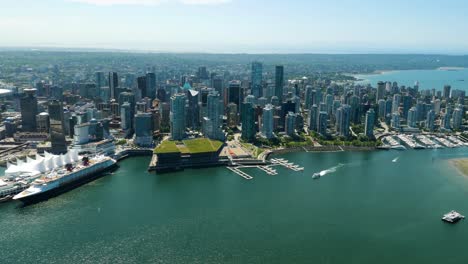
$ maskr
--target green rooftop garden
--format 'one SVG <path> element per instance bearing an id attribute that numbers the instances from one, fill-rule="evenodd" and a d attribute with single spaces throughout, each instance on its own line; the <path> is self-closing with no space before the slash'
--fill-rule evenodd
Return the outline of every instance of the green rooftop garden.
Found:
<path id="1" fill-rule="evenodd" d="M 205 138 L 198 138 L 196 139 L 192 139 L 180 141 L 163 141 L 159 146 L 155 148 L 154 152 L 155 154 L 174 153 L 192 154 L 212 152 L 216 152 L 221 148 L 223 144 L 221 141 L 213 140 Z"/>

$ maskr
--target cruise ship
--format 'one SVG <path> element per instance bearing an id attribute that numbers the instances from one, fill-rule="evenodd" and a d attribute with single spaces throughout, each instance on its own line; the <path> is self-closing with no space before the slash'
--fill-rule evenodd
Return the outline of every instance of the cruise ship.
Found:
<path id="1" fill-rule="evenodd" d="M 46 153 L 44 158 L 35 164 L 32 169 L 39 172 L 40 176 L 35 179 L 27 189 L 14 196 L 13 199 L 21 201 L 27 204 L 41 201 L 60 194 L 64 192 L 96 178 L 100 173 L 111 169 L 116 166 L 116 161 L 109 157 L 102 155 L 96 155 L 92 157 L 83 156 L 79 156 L 77 150 L 70 150 L 67 154 L 57 155 Z"/>
<path id="2" fill-rule="evenodd" d="M 37 162 L 43 159 L 40 155 L 36 154 L 36 160 L 29 157 L 26 158 L 26 162 L 20 159 L 16 159 L 16 165 L 7 162 L 7 169 L 2 177 L 0 177 L 0 202 L 4 202 L 9 200 L 13 198 L 13 196 L 28 188 L 31 182 L 32 182 L 42 174 L 33 168 Z"/>

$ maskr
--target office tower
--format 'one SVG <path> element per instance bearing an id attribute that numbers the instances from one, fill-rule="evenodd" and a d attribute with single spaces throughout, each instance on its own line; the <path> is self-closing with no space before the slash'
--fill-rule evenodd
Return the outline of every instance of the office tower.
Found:
<path id="1" fill-rule="evenodd" d="M 221 98 L 224 98 L 223 79 L 216 77 L 212 79 L 212 87 L 220 94 Z"/>
<path id="2" fill-rule="evenodd" d="M 327 94 L 325 98 L 326 110 L 327 114 L 330 116 L 332 115 L 333 111 L 333 106 L 334 96 L 330 94 Z"/>
<path id="3" fill-rule="evenodd" d="M 205 66 L 201 66 L 200 68 L 199 66 L 197 73 L 197 77 L 201 80 L 205 80 L 209 79 L 208 73 L 206 68 Z"/>
<path id="4" fill-rule="evenodd" d="M 327 113 L 322 111 L 323 112 L 319 112 L 318 119 L 318 126 L 317 131 L 320 135 L 324 136 L 328 135 L 327 134 L 328 116 Z"/>
<path id="5" fill-rule="evenodd" d="M 140 89 L 141 96 L 142 98 L 149 97 L 148 95 L 147 88 L 147 77 L 145 76 L 139 76 L 141 77 L 137 77 L 137 87 L 139 91 Z"/>
<path id="6" fill-rule="evenodd" d="M 151 99 L 155 99 L 156 97 L 156 74 L 154 73 L 147 73 L 146 76 L 146 97 L 148 97 Z"/>
<path id="7" fill-rule="evenodd" d="M 408 127 L 415 128 L 416 126 L 417 118 L 418 114 L 417 113 L 417 108 L 415 107 L 413 107 L 409 110 L 407 119 Z"/>
<path id="8" fill-rule="evenodd" d="M 263 67 L 262 63 L 258 62 L 253 62 L 251 68 L 251 94 L 257 98 L 262 97 L 263 95 L 262 77 L 263 71 Z"/>
<path id="9" fill-rule="evenodd" d="M 238 107 L 239 108 L 241 101 L 243 99 L 241 96 L 241 82 L 236 80 L 237 81 L 232 81 L 229 83 L 228 90 L 228 104 L 231 103 L 235 103 Z"/>
<path id="10" fill-rule="evenodd" d="M 171 99 L 170 123 L 171 138 L 174 140 L 182 140 L 185 136 L 185 105 L 186 97 L 184 93 L 179 93 L 172 96 Z"/>
<path id="11" fill-rule="evenodd" d="M 320 105 L 323 101 L 323 96 L 322 91 L 321 89 L 317 89 L 315 92 L 315 96 L 314 96 L 313 97 L 313 104 Z M 313 96 L 314 94 L 313 92 Z"/>
<path id="12" fill-rule="evenodd" d="M 431 132 L 433 132 L 435 128 L 435 112 L 434 110 L 430 110 L 427 115 L 426 122 L 426 128 Z"/>
<path id="13" fill-rule="evenodd" d="M 381 81 L 380 80 L 377 84 L 376 100 L 377 102 L 381 99 L 384 99 L 385 97 L 386 92 L 385 89 L 385 83 Z"/>
<path id="14" fill-rule="evenodd" d="M 355 124 L 359 124 L 361 123 L 360 102 L 359 97 L 355 95 L 354 95 L 352 96 L 351 96 L 349 101 L 350 111 L 350 120 Z"/>
<path id="15" fill-rule="evenodd" d="M 134 113 L 135 105 L 136 105 L 135 98 L 134 94 L 130 92 L 123 92 L 119 94 L 118 99 L 118 103 L 120 107 L 121 105 L 122 107 L 123 103 L 127 102 L 130 104 L 132 112 L 132 114 Z"/>
<path id="16" fill-rule="evenodd" d="M 261 132 L 263 136 L 269 139 L 273 138 L 273 116 L 274 112 L 273 105 L 269 104 L 268 104 L 263 108 L 262 123 Z"/>
<path id="17" fill-rule="evenodd" d="M 109 102 L 111 99 L 111 95 L 110 88 L 108 87 L 101 87 L 100 90 L 100 97 L 103 101 L 104 102 Z"/>
<path id="18" fill-rule="evenodd" d="M 238 124 L 238 106 L 234 103 L 229 103 L 227 106 L 227 113 L 226 111 L 227 119 L 227 123 L 228 127 L 233 128 L 235 128 Z"/>
<path id="19" fill-rule="evenodd" d="M 309 116 L 309 130 L 316 131 L 317 131 L 318 125 L 318 116 L 319 112 L 318 110 L 318 106 L 314 104 L 310 109 Z"/>
<path id="20" fill-rule="evenodd" d="M 396 94 L 393 96 L 392 109 L 392 113 L 397 112 L 399 112 L 399 108 L 401 101 L 401 96 L 400 94 Z"/>
<path id="21" fill-rule="evenodd" d="M 350 133 L 349 126 L 350 128 L 351 111 L 352 113 L 351 106 L 345 104 L 341 106 L 341 107 L 337 109 L 336 122 L 336 129 L 339 135 L 345 137 L 349 137 Z"/>
<path id="22" fill-rule="evenodd" d="M 276 66 L 275 69 L 275 96 L 278 98 L 279 102 L 282 102 L 283 98 L 283 94 L 284 78 L 284 66 Z"/>
<path id="23" fill-rule="evenodd" d="M 292 112 L 288 112 L 287 116 L 286 114 L 285 127 L 285 131 L 286 135 L 291 136 L 295 135 L 296 121 L 297 114 L 296 114 Z"/>
<path id="24" fill-rule="evenodd" d="M 462 125 L 462 121 L 463 111 L 462 109 L 457 107 L 457 108 L 454 109 L 452 116 L 453 122 L 452 121 L 452 126 L 454 130 L 460 130 Z"/>
<path id="25" fill-rule="evenodd" d="M 148 147 L 153 145 L 153 118 L 151 114 L 152 113 L 137 113 L 135 116 L 135 144 L 139 146 L 141 146 Z"/>
<path id="26" fill-rule="evenodd" d="M 255 96 L 253 95 L 248 95 L 244 100 L 244 102 L 251 103 L 249 104 L 256 105 L 256 101 L 257 101 Z"/>
<path id="27" fill-rule="evenodd" d="M 308 85 L 305 87 L 304 100 L 305 109 L 310 109 L 313 103 L 312 102 L 312 94 L 314 90 L 312 86 L 310 85 Z"/>
<path id="28" fill-rule="evenodd" d="M 20 99 L 21 118 L 22 130 L 25 132 L 35 132 L 37 123 L 36 118 L 38 111 L 38 106 L 36 94 L 36 89 L 24 89 L 24 95 Z"/>
<path id="29" fill-rule="evenodd" d="M 191 128 L 195 130 L 199 129 L 200 125 L 200 115 L 199 96 L 199 92 L 195 90 L 191 89 L 187 91 L 186 90 L 186 94 L 188 99 L 188 104 L 187 113 L 186 117 L 187 127 Z"/>
<path id="30" fill-rule="evenodd" d="M 96 72 L 95 75 L 95 80 L 97 89 L 99 90 L 103 87 L 106 86 L 106 82 L 105 77 L 103 72 Z"/>
<path id="31" fill-rule="evenodd" d="M 446 99 L 450 98 L 451 92 L 451 86 L 449 85 L 445 85 L 443 89 L 443 97 Z"/>
<path id="32" fill-rule="evenodd" d="M 36 130 L 39 132 L 49 133 L 50 123 L 49 115 L 47 112 L 43 112 L 39 114 L 38 114 L 36 118 L 36 122 L 37 122 L 36 126 Z"/>
<path id="33" fill-rule="evenodd" d="M 218 92 L 213 90 L 208 94 L 207 103 L 207 112 L 206 110 L 207 115 L 203 119 L 203 132 L 205 136 L 211 139 L 224 140 L 224 134 L 222 130 L 222 116 L 219 105 L 220 103 L 220 96 Z"/>
<path id="34" fill-rule="evenodd" d="M 64 110 L 61 102 L 57 100 L 51 100 L 48 105 L 48 109 L 49 117 L 50 127 L 51 151 L 54 154 L 63 154 L 67 152 L 67 147 L 65 137 L 64 125 L 63 114 Z"/>
<path id="35" fill-rule="evenodd" d="M 118 74 L 115 72 L 109 72 L 108 78 L 108 82 L 110 91 L 110 95 L 111 99 L 117 99 L 118 97 L 118 93 L 117 89 L 119 86 Z"/>
<path id="36" fill-rule="evenodd" d="M 169 103 L 164 102 L 159 105 L 161 116 L 161 130 L 169 132 L 170 122 L 170 107 L 171 107 Z"/>
<path id="37" fill-rule="evenodd" d="M 388 98 L 385 103 L 385 116 L 393 114 L 392 113 L 393 100 L 389 98 Z"/>
<path id="38" fill-rule="evenodd" d="M 53 99 L 61 101 L 63 100 L 63 88 L 59 86 L 52 86 L 51 85 L 49 95 L 50 93 L 50 98 Z"/>
<path id="39" fill-rule="evenodd" d="M 255 138 L 256 131 L 255 130 L 255 113 L 252 104 L 248 103 L 242 103 L 241 106 L 241 117 L 242 131 L 241 138 L 249 142 L 253 141 Z"/>
<path id="40" fill-rule="evenodd" d="M 372 108 L 367 111 L 365 121 L 365 133 L 366 137 L 371 138 L 373 138 L 374 134 L 374 132 L 375 114 L 374 110 Z"/>
<path id="41" fill-rule="evenodd" d="M 131 105 L 129 102 L 124 102 L 120 107 L 121 125 L 121 129 L 127 131 L 132 129 L 133 123 L 133 113 Z"/>
<path id="42" fill-rule="evenodd" d="M 392 116 L 391 123 L 391 127 L 394 129 L 399 130 L 400 128 L 400 115 L 398 113 L 394 113 L 390 116 Z"/>

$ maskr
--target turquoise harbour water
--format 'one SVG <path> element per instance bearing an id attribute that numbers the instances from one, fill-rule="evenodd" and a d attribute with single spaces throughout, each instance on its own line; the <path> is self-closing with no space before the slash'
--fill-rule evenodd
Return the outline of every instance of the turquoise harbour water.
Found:
<path id="1" fill-rule="evenodd" d="M 434 88 L 437 90 L 442 90 L 445 85 L 451 85 L 453 89 L 457 89 L 468 90 L 468 69 L 458 69 L 453 71 L 445 70 L 409 70 L 385 72 L 381 74 L 355 75 L 355 77 L 362 80 L 356 83 L 367 84 L 369 83 L 375 87 L 379 81 L 388 81 L 392 82 L 396 81 L 399 85 L 414 86 L 415 82 L 418 81 L 420 85 L 420 89 L 430 89 Z"/>
<path id="2" fill-rule="evenodd" d="M 120 168 L 115 172 L 48 201 L 26 207 L 17 202 L 0 204 L 0 241 L 1 263 L 271 263 L 465 263 L 468 259 L 468 220 L 452 225 L 441 222 L 441 215 L 454 209 L 468 216 L 468 180 L 449 164 L 448 159 L 468 156 L 467 149 L 318 153 L 291 153 L 280 156 L 305 167 L 305 172 L 294 172 L 278 166 L 279 175 L 271 176 L 257 169 L 246 169 L 255 179 L 248 181 L 222 167 L 194 170 L 158 175 L 145 171 L 150 158 L 142 157 L 130 158 L 120 163 Z M 335 167 L 340 164 L 344 165 L 318 180 L 311 179 L 312 173 Z M 398 162 L 392 162 L 398 156 Z"/>

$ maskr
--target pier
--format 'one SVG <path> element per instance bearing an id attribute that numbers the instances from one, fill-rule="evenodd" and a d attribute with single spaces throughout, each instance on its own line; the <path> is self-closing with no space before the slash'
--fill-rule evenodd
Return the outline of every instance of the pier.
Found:
<path id="1" fill-rule="evenodd" d="M 276 169 L 272 168 L 274 166 L 282 166 L 288 169 L 290 169 L 296 172 L 302 171 L 305 169 L 304 168 L 294 164 L 284 159 L 271 159 L 270 165 L 246 165 L 230 166 L 226 167 L 233 172 L 244 178 L 249 180 L 254 178 L 253 177 L 246 173 L 240 170 L 240 169 L 247 168 L 257 168 L 263 171 L 269 175 L 278 175 L 278 173 Z"/>
<path id="2" fill-rule="evenodd" d="M 249 180 L 253 179 L 253 177 L 242 171 L 239 168 L 235 167 L 227 167 L 228 169 L 237 174 L 245 179 Z"/>

